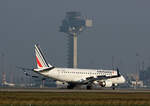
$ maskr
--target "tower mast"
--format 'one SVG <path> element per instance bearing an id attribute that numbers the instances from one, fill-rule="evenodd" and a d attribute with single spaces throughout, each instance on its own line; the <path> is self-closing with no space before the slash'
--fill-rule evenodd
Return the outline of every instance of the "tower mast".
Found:
<path id="1" fill-rule="evenodd" d="M 68 67 L 71 68 L 77 68 L 77 64 L 78 66 L 77 61 L 78 63 L 77 57 L 78 59 L 77 54 L 77 38 L 80 33 L 83 32 L 84 29 L 88 27 L 91 27 L 92 25 L 92 20 L 87 19 L 83 19 L 81 16 L 81 13 L 80 12 L 70 11 L 72 12 L 67 12 L 66 15 L 65 19 L 62 21 L 62 25 L 60 27 L 60 32 L 62 32 L 66 33 L 68 38 L 69 38 L 68 43 L 69 41 L 68 45 L 69 43 L 68 48 L 69 46 L 68 50 L 69 48 L 68 53 Z"/>

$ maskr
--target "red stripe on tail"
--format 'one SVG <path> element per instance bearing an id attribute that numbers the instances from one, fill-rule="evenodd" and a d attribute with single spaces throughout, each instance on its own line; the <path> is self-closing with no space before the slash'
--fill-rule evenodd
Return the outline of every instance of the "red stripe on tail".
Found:
<path id="1" fill-rule="evenodd" d="M 37 57 L 36 55 L 36 60 L 39 67 L 43 67 L 40 62 L 38 58 Z"/>

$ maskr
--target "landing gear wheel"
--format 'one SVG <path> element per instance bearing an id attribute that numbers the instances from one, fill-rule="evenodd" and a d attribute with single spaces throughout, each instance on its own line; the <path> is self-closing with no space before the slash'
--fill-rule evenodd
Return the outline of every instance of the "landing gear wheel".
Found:
<path id="1" fill-rule="evenodd" d="M 67 86 L 67 89 L 73 89 L 73 87 L 71 86 Z"/>
<path id="2" fill-rule="evenodd" d="M 115 90 L 115 87 L 112 87 L 113 90 Z"/>
<path id="3" fill-rule="evenodd" d="M 88 84 L 87 89 L 88 90 L 92 89 L 92 86 L 89 86 Z"/>
<path id="4" fill-rule="evenodd" d="M 117 86 L 114 84 L 112 86 L 113 91 L 114 90 L 115 90 Z"/>
<path id="5" fill-rule="evenodd" d="M 75 86 L 76 85 L 70 84 L 67 86 L 67 89 L 73 89 Z"/>

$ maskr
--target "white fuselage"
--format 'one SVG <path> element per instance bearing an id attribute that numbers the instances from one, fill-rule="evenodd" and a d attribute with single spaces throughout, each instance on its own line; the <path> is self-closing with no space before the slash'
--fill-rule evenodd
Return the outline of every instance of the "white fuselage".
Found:
<path id="1" fill-rule="evenodd" d="M 69 84 L 68 88 L 73 88 L 74 85 L 78 83 L 79 84 L 85 84 L 87 85 L 87 89 L 90 89 L 92 84 L 98 84 L 103 87 L 109 87 L 122 83 L 126 82 L 125 81 L 124 77 L 120 75 L 119 70 L 107 70 L 97 69 L 99 70 L 93 69 L 87 69 L 69 68 L 56 68 L 51 65 L 52 64 L 47 63 L 46 59 L 45 59 L 43 54 L 38 44 L 36 44 L 35 47 L 36 60 L 37 64 L 37 69 L 34 69 L 34 71 L 47 77 L 49 77 L 62 82 L 67 82 Z"/>
<path id="2" fill-rule="evenodd" d="M 87 80 L 85 79 L 89 77 L 93 77 L 95 78 L 99 76 L 103 76 L 110 77 L 110 78 L 106 80 L 110 80 L 112 83 L 117 84 L 124 83 L 125 81 L 124 77 L 122 76 L 112 78 L 114 77 L 112 76 L 117 76 L 117 71 L 113 70 L 104 70 L 98 69 L 100 70 L 88 69 L 80 69 L 64 68 L 55 68 L 49 71 L 44 71 L 39 73 L 41 74 L 48 77 L 61 81 L 66 82 L 81 83 L 83 82 L 81 81 Z"/>

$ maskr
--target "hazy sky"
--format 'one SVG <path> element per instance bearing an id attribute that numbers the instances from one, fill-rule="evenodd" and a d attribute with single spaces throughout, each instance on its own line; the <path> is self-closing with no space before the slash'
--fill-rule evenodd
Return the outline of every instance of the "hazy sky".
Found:
<path id="1" fill-rule="evenodd" d="M 0 0 L 0 52 L 5 54 L 5 69 L 10 73 L 9 67 L 20 66 L 27 67 L 31 67 L 35 64 L 34 51 L 34 44 L 39 43 L 42 49 L 46 55 L 48 61 L 55 66 L 62 67 L 67 67 L 67 41 L 66 34 L 59 31 L 59 26 L 61 25 L 61 21 L 65 18 L 65 13 L 69 11 L 79 11 L 83 14 L 81 15 L 93 20 L 93 27 L 88 29 L 81 34 L 78 38 L 78 67 L 83 68 L 96 68 L 112 69 L 112 56 L 114 56 L 114 65 L 120 67 L 121 72 L 126 72 L 135 73 L 137 61 L 145 61 L 145 66 L 150 65 L 150 11 L 150 0 Z M 11 69 L 15 71 L 15 68 Z M 138 56 L 135 54 L 138 53 Z"/>

